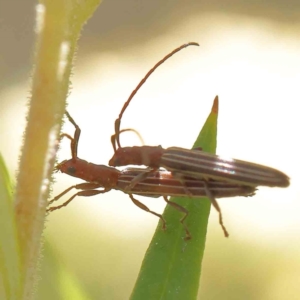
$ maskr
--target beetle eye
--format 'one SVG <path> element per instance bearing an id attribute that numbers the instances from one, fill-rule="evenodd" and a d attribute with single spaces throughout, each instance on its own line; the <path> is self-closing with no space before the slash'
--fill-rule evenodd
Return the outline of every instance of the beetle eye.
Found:
<path id="1" fill-rule="evenodd" d="M 74 167 L 68 167 L 67 172 L 67 173 L 71 175 L 76 173 L 76 168 Z"/>

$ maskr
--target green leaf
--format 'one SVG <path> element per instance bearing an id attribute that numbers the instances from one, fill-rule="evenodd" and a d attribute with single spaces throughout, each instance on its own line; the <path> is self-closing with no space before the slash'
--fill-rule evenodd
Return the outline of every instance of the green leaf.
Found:
<path id="1" fill-rule="evenodd" d="M 12 202 L 12 186 L 5 163 L 1 154 L 0 155 L 0 226 L 0 271 L 1 275 L 0 280 L 0 299 L 19 299 L 21 283 L 20 262 L 20 254 L 15 220 Z"/>
<path id="2" fill-rule="evenodd" d="M 186 223 L 192 235 L 192 239 L 188 241 L 185 240 L 185 232 L 179 220 L 182 216 L 173 207 L 167 206 L 163 214 L 167 224 L 167 229 L 163 232 L 160 222 L 144 258 L 138 278 L 130 300 L 151 299 L 177 300 L 181 299 L 188 300 L 196 299 L 199 285 L 201 271 L 201 267 L 204 251 L 208 220 L 210 209 L 210 201 L 206 198 L 192 199 L 182 198 L 171 198 L 170 200 L 177 203 L 186 208 L 189 212 Z M 216 148 L 218 105 L 218 97 L 216 97 L 210 114 L 207 119 L 193 147 L 194 148 L 200 147 L 205 151 L 215 154 Z"/>

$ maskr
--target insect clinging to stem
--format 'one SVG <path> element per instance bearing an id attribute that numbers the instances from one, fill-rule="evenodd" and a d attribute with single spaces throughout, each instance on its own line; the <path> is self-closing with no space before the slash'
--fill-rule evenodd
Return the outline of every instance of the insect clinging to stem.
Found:
<path id="1" fill-rule="evenodd" d="M 140 181 L 132 188 L 128 188 L 132 180 L 141 174 L 148 173 L 147 169 L 130 168 L 120 171 L 112 167 L 108 167 L 104 165 L 97 165 L 80 159 L 77 155 L 78 144 L 81 130 L 67 111 L 66 115 L 70 122 L 74 125 L 75 129 L 74 138 L 67 134 L 61 134 L 71 140 L 71 148 L 72 158 L 68 160 L 63 161 L 56 166 L 56 170 L 74 177 L 80 178 L 86 182 L 71 186 L 49 202 L 49 206 L 73 189 L 81 190 L 60 205 L 48 208 L 49 212 L 59 209 L 67 205 L 77 196 L 82 196 L 87 197 L 105 193 L 113 189 L 119 190 L 129 195 L 132 202 L 140 208 L 158 217 L 162 222 L 163 230 L 166 226 L 166 222 L 162 215 L 152 211 L 146 206 L 138 200 L 134 198 L 133 194 L 151 197 L 158 197 L 162 196 L 167 203 L 185 215 L 180 220 L 186 233 L 186 239 L 190 239 L 191 235 L 186 224 L 184 222 L 188 215 L 188 211 L 183 207 L 169 200 L 167 196 L 186 196 L 192 198 L 209 197 L 219 213 L 219 221 L 223 229 L 225 236 L 229 236 L 223 224 L 221 211 L 215 198 L 231 197 L 236 196 L 251 196 L 255 193 L 255 188 L 246 186 L 212 180 L 207 181 L 190 178 L 184 178 L 184 183 L 175 176 L 175 177 L 168 171 L 158 170 L 149 174 L 145 179 Z M 188 195 L 185 193 L 188 188 Z"/>
<path id="2" fill-rule="evenodd" d="M 200 179 L 211 179 L 230 182 L 255 187 L 259 186 L 278 187 L 285 187 L 289 186 L 289 179 L 287 175 L 280 171 L 269 167 L 245 161 L 234 159 L 228 159 L 196 149 L 191 150 L 177 147 L 172 147 L 164 149 L 160 146 L 143 146 L 121 147 L 120 140 L 120 127 L 122 118 L 133 97 L 153 72 L 159 66 L 175 53 L 190 45 L 199 45 L 192 42 L 181 46 L 177 48 L 160 60 L 145 76 L 130 95 L 128 99 L 123 106 L 119 115 L 115 122 L 115 133 L 111 138 L 114 151 L 113 157 L 109 160 L 109 165 L 114 167 L 130 165 L 143 165 L 149 167 L 149 173 L 160 168 L 164 168 L 179 176 L 187 176 Z M 141 180 L 148 176 L 146 172 L 134 179 L 129 187 L 130 189 Z M 214 107 L 218 110 L 218 96 L 216 96 L 214 102 Z"/>

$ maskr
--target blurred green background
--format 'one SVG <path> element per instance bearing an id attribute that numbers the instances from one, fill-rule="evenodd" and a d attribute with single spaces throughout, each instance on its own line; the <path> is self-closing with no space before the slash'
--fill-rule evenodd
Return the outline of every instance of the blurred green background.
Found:
<path id="1" fill-rule="evenodd" d="M 255 197 L 226 199 L 219 201 L 223 211 L 224 221 L 230 233 L 230 239 L 224 239 L 217 221 L 217 214 L 212 211 L 199 294 L 200 299 L 298 299 L 300 292 L 299 278 L 300 256 L 298 251 L 300 243 L 299 126 L 300 38 L 300 3 L 296 1 L 206 1 L 127 1 L 105 0 L 85 27 L 80 40 L 74 71 L 68 109 L 83 131 L 79 147 L 79 156 L 94 163 L 105 164 L 112 155 L 110 137 L 114 129 L 113 124 L 124 102 L 146 72 L 161 58 L 175 47 L 189 41 L 200 42 L 200 48 L 189 48 L 182 51 L 161 67 L 138 93 L 124 116 L 123 127 L 133 127 L 140 131 L 148 145 L 154 145 L 190 147 L 206 118 L 215 95 L 220 95 L 218 154 L 266 164 L 286 172 L 291 178 L 291 186 L 286 189 L 260 189 Z M 38 299 L 71 299 L 59 292 L 63 286 L 73 291 L 72 299 L 127 299 L 133 287 L 141 262 L 157 223 L 156 218 L 136 208 L 127 196 L 119 192 L 111 192 L 106 195 L 77 199 L 67 208 L 51 214 L 46 225 L 44 258 L 41 264 L 41 276 Z M 0 149 L 13 177 L 16 172 L 25 123 L 33 60 L 35 11 L 35 1 L 0 1 L 0 34 L 1 40 L 0 73 Z M 80 181 L 62 174 L 56 174 L 53 195 Z M 142 200 L 157 212 L 164 210 L 164 200 Z M 68 142 L 63 140 L 59 154 L 59 161 L 70 157 Z M 133 135 L 123 135 L 123 144 L 133 145 L 140 143 Z M 73 134 L 73 128 L 66 122 L 64 131 Z M 184 120 L 184 125 L 174 119 Z"/>

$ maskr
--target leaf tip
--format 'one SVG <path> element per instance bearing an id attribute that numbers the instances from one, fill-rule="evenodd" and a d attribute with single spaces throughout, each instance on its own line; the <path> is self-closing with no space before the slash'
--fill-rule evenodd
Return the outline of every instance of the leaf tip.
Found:
<path id="1" fill-rule="evenodd" d="M 218 95 L 214 98 L 213 105 L 211 111 L 216 114 L 218 114 L 219 102 Z"/>

